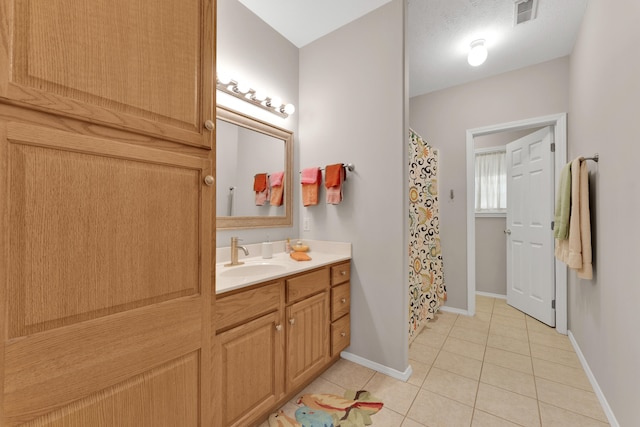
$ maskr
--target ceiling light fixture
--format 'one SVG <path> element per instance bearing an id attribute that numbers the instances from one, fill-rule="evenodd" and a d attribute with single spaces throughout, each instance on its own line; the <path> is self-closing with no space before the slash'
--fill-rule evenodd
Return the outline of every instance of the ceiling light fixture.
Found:
<path id="1" fill-rule="evenodd" d="M 248 84 L 242 84 L 235 80 L 225 75 L 218 74 L 216 84 L 216 89 L 256 106 L 266 110 L 281 117 L 285 118 L 294 113 L 296 107 L 292 104 L 284 104 L 279 97 L 269 97 L 260 90 L 252 89 Z"/>
<path id="2" fill-rule="evenodd" d="M 470 45 L 470 50 L 468 56 L 468 63 L 473 66 L 478 66 L 485 62 L 487 58 L 488 54 L 484 39 L 479 39 L 474 41 Z"/>

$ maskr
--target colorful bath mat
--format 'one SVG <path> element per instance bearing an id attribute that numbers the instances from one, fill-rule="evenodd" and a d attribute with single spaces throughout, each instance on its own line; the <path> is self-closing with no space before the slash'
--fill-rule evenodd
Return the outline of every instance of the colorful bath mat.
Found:
<path id="1" fill-rule="evenodd" d="M 296 401 L 300 406 L 295 413 L 295 418 L 289 416 L 282 411 L 272 414 L 269 418 L 269 427 L 363 427 L 372 425 L 371 415 L 375 414 L 383 407 L 383 403 L 373 396 L 369 392 L 364 390 L 355 391 L 347 390 L 344 397 L 328 394 L 304 394 Z"/>

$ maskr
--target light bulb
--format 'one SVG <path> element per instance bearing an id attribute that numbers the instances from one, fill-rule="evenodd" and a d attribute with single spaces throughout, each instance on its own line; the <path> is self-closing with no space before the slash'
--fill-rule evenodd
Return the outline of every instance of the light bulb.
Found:
<path id="1" fill-rule="evenodd" d="M 250 87 L 248 84 L 244 83 L 238 83 L 236 87 L 240 93 L 245 94 L 249 92 L 250 88 Z"/>
<path id="2" fill-rule="evenodd" d="M 272 97 L 269 105 L 277 110 L 279 110 L 279 109 L 282 104 L 282 99 L 278 97 Z"/>
<path id="3" fill-rule="evenodd" d="M 267 96 L 266 95 L 265 93 L 258 89 L 258 90 L 255 91 L 252 98 L 253 100 L 261 102 L 265 100 Z"/>
<path id="4" fill-rule="evenodd" d="M 223 72 L 219 73 L 218 72 L 217 79 L 220 84 L 227 85 L 231 82 L 231 77 Z"/>
<path id="5" fill-rule="evenodd" d="M 478 66 L 485 62 L 488 56 L 488 52 L 485 46 L 485 39 L 480 39 L 472 42 L 471 45 L 471 49 L 468 55 L 468 63 L 473 66 Z"/>
<path id="6" fill-rule="evenodd" d="M 283 112 L 289 115 L 293 114 L 296 110 L 294 105 L 290 103 L 284 106 Z"/>

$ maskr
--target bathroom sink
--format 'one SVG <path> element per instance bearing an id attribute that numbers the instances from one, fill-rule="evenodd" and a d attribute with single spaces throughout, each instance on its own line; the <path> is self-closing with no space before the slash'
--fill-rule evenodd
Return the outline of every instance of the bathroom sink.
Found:
<path id="1" fill-rule="evenodd" d="M 286 266 L 280 264 L 266 263 L 253 263 L 251 264 L 245 264 L 236 266 L 222 267 L 223 270 L 219 272 L 218 276 L 230 278 L 233 277 L 241 277 L 256 276 L 265 274 L 275 274 L 280 272 L 284 272 L 287 268 Z"/>

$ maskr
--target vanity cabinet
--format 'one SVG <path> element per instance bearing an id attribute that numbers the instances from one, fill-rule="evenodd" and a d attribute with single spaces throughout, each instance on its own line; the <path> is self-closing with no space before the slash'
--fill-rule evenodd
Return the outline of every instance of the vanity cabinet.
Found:
<path id="1" fill-rule="evenodd" d="M 346 262 L 331 267 L 331 357 L 339 356 L 339 353 L 350 345 L 350 263 Z"/>
<path id="2" fill-rule="evenodd" d="M 220 298 L 216 305 L 216 322 L 217 332 L 214 355 L 214 365 L 217 369 L 215 401 L 215 426 L 247 426 L 258 416 L 271 408 L 284 394 L 284 332 L 281 307 L 282 283 L 278 282 L 258 288 Z"/>
<path id="3" fill-rule="evenodd" d="M 303 384 L 323 367 L 327 363 L 329 356 L 329 346 L 330 338 L 328 333 L 329 317 L 329 268 L 324 268 L 312 272 L 303 274 L 294 278 L 286 280 L 287 300 L 286 316 L 287 322 L 287 390 L 291 390 Z"/>
<path id="4" fill-rule="evenodd" d="M 216 337 L 214 341 L 214 366 L 216 370 L 214 427 L 237 427 L 251 425 L 262 419 L 290 399 L 339 357 L 339 352 L 331 349 L 343 349 L 348 345 L 349 335 L 341 336 L 342 332 L 349 330 L 349 316 L 341 300 L 349 301 L 348 284 L 343 281 L 335 294 L 340 297 L 334 311 L 341 316 L 332 323 L 332 269 L 336 266 L 326 266 L 279 280 L 255 285 L 248 288 L 221 294 L 217 296 L 214 320 L 216 327 Z M 338 264 L 344 269 L 350 262 Z M 340 339 L 331 338 L 336 333 Z"/>
<path id="5" fill-rule="evenodd" d="M 212 281 L 215 190 L 211 183 L 214 133 L 205 126 L 207 120 L 215 120 L 214 56 L 215 38 L 215 0 L 184 0 L 176 3 L 145 0 L 0 0 L 0 297 L 0 426 L 113 426 L 196 427 L 212 425 Z"/>

